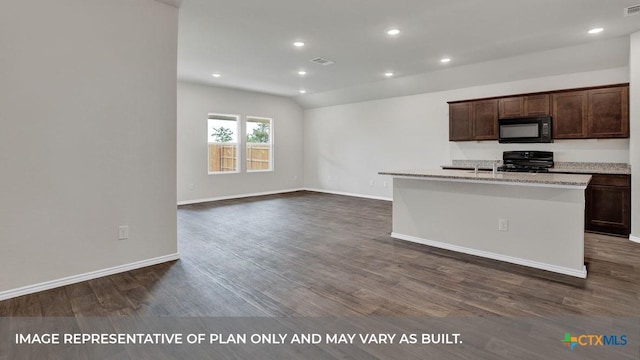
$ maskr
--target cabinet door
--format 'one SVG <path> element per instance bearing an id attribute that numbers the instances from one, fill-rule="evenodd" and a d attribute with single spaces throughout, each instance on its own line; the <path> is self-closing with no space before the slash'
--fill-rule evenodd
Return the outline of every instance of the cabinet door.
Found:
<path id="1" fill-rule="evenodd" d="M 473 140 L 473 124 L 471 120 L 472 112 L 472 102 L 465 102 L 461 103 L 449 104 L 449 141 L 466 141 Z"/>
<path id="2" fill-rule="evenodd" d="M 628 86 L 618 87 L 590 90 L 588 91 L 589 101 L 588 120 L 589 136 L 595 138 L 629 137 L 629 121 Z"/>
<path id="3" fill-rule="evenodd" d="M 558 139 L 586 138 L 588 134 L 587 113 L 587 99 L 588 101 L 587 91 L 577 91 L 571 92 L 556 93 L 552 95 L 553 138 Z"/>
<path id="4" fill-rule="evenodd" d="M 499 106 L 499 117 L 502 118 L 518 117 L 524 115 L 524 107 L 525 97 L 511 97 L 509 98 L 502 98 L 498 100 Z"/>
<path id="5" fill-rule="evenodd" d="M 592 180 L 586 191 L 585 212 L 585 226 L 586 230 L 627 236 L 630 232 L 631 226 L 631 219 L 630 214 L 631 208 L 630 185 L 630 177 L 626 175 L 593 175 Z"/>
<path id="6" fill-rule="evenodd" d="M 498 100 L 486 100 L 484 101 L 477 101 L 473 102 L 473 113 L 472 117 L 474 126 L 474 138 L 477 140 L 498 140 Z"/>
<path id="7" fill-rule="evenodd" d="M 550 115 L 550 95 L 532 95 L 524 98 L 523 110 L 525 115 L 529 116 L 542 115 Z"/>

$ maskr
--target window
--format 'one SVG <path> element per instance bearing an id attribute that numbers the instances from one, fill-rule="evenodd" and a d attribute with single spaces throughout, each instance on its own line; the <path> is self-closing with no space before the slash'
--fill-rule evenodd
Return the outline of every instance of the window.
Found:
<path id="1" fill-rule="evenodd" d="M 259 117 L 248 116 L 246 122 L 246 160 L 247 172 L 266 171 L 273 171 L 273 128 L 272 119 Z"/>
<path id="2" fill-rule="evenodd" d="M 239 154 L 238 144 L 239 122 L 239 116 L 235 115 L 217 114 L 209 114 L 208 119 L 208 174 L 227 173 L 235 173 L 239 171 Z"/>

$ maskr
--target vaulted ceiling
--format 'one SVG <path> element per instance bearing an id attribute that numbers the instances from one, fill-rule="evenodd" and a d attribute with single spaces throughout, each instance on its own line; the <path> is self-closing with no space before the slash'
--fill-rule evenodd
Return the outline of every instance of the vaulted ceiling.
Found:
<path id="1" fill-rule="evenodd" d="M 640 16 L 623 16 L 623 8 L 638 4 L 640 0 L 406 0 L 399 1 L 371 0 L 328 1 L 324 0 L 183 0 L 180 9 L 178 67 L 178 79 L 188 81 L 298 97 L 431 72 L 476 63 L 604 40 L 627 35 L 640 30 Z M 319 57 L 333 61 L 332 65 L 324 66 L 310 61 Z M 587 34 L 588 30 L 597 27 L 604 28 L 600 34 Z M 394 28 L 400 30 L 399 35 L 388 35 L 387 31 Z M 292 45 L 296 41 L 303 41 L 306 46 L 298 48 Z M 440 61 L 444 57 L 450 58 L 451 62 L 445 64 Z M 307 73 L 303 76 L 297 73 L 303 70 Z M 306 95 L 299 94 L 302 89 L 306 90 Z M 394 74 L 385 78 L 387 71 Z"/>

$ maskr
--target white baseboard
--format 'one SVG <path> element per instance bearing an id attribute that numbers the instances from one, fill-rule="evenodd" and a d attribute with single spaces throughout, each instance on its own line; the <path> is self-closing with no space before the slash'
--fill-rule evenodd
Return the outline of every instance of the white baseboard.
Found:
<path id="1" fill-rule="evenodd" d="M 309 188 L 296 188 L 294 189 L 287 189 L 274 191 L 232 195 L 208 198 L 178 201 L 177 206 L 186 205 L 218 201 L 261 196 L 279 194 L 301 191 L 307 191 L 339 195 L 363 198 L 388 201 L 392 201 L 392 198 L 359 194 L 337 191 Z"/>
<path id="2" fill-rule="evenodd" d="M 337 191 L 327 190 L 323 189 L 305 188 L 304 190 L 308 191 L 324 193 L 339 195 L 355 197 L 371 199 L 378 200 L 390 201 L 394 200 L 392 198 L 377 196 L 352 193 Z"/>
<path id="3" fill-rule="evenodd" d="M 640 243 L 640 237 L 632 236 L 634 235 L 629 235 L 629 240 L 637 243 Z"/>
<path id="4" fill-rule="evenodd" d="M 0 301 L 16 297 L 30 294 L 51 289 L 98 278 L 141 268 L 179 259 L 179 253 L 162 256 L 127 264 L 77 275 L 27 286 L 15 289 L 0 292 Z"/>
<path id="5" fill-rule="evenodd" d="M 241 194 L 224 196 L 207 198 L 197 199 L 178 201 L 176 205 L 187 205 L 207 202 L 211 202 L 223 200 L 237 199 L 242 198 L 261 196 L 278 194 L 294 192 L 299 191 L 304 191 L 304 188 L 295 188 L 293 189 L 287 189 L 271 191 L 254 193 L 246 194 Z"/>
<path id="6" fill-rule="evenodd" d="M 407 235 L 396 233 L 391 233 L 391 237 L 398 239 L 422 244 L 434 247 L 453 251 L 492 259 L 530 267 L 549 271 L 581 278 L 586 278 L 587 272 L 585 265 L 581 270 L 553 265 L 505 255 L 469 248 L 441 242 L 429 240 Z"/>

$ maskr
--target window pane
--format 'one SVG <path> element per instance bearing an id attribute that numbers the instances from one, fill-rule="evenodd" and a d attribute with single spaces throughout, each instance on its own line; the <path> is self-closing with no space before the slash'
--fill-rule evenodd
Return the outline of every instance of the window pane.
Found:
<path id="1" fill-rule="evenodd" d="M 237 172 L 239 163 L 238 154 L 238 116 L 232 115 L 209 114 L 208 123 L 208 172 L 211 173 Z"/>
<path id="2" fill-rule="evenodd" d="M 247 143 L 270 143 L 270 133 L 271 123 L 270 119 L 262 119 L 248 118 L 246 123 L 247 137 Z"/>
<path id="3" fill-rule="evenodd" d="M 247 171 L 270 170 L 271 146 L 267 144 L 247 143 Z"/>
<path id="4" fill-rule="evenodd" d="M 209 144 L 209 173 L 222 172 L 237 172 L 237 144 L 217 144 Z"/>
<path id="5" fill-rule="evenodd" d="M 209 142 L 218 142 L 223 143 L 228 142 L 237 143 L 237 120 L 215 119 L 209 118 L 208 123 L 208 134 Z"/>
<path id="6" fill-rule="evenodd" d="M 247 171 L 268 171 L 272 170 L 272 120 L 268 118 L 247 117 L 246 128 L 246 161 Z"/>

